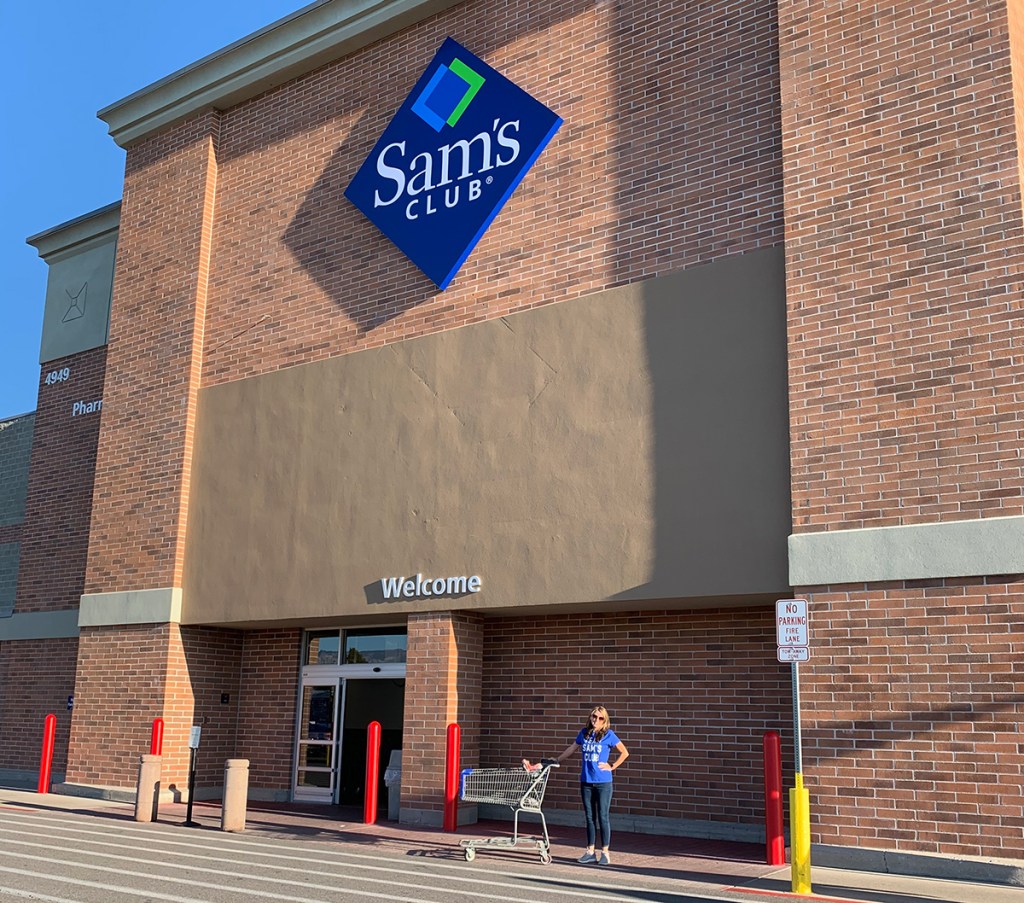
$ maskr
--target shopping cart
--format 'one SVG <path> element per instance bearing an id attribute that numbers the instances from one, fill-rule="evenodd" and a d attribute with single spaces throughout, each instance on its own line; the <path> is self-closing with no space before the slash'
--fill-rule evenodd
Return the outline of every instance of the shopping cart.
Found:
<path id="1" fill-rule="evenodd" d="M 481 846 L 504 848 L 510 848 L 521 844 L 535 845 L 540 854 L 541 863 L 547 864 L 551 861 L 550 844 L 546 823 L 541 807 L 551 769 L 559 767 L 555 760 L 543 760 L 537 770 L 529 770 L 525 767 L 494 769 L 464 769 L 461 775 L 461 799 L 468 802 L 486 803 L 509 806 L 514 812 L 514 827 L 512 837 L 461 840 L 459 845 L 464 848 L 466 861 L 474 861 L 476 854 L 476 848 Z M 533 837 L 520 837 L 518 830 L 519 815 L 524 812 L 539 815 L 544 839 Z"/>

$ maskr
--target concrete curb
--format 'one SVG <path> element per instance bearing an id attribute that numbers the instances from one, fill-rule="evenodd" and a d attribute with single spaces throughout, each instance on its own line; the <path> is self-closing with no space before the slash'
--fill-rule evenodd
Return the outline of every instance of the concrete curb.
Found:
<path id="1" fill-rule="evenodd" d="M 964 882 L 1024 887 L 1024 861 L 986 857 L 949 856 L 914 852 L 881 850 L 868 848 L 852 848 L 812 844 L 811 859 L 813 865 L 828 868 L 872 872 Z"/>

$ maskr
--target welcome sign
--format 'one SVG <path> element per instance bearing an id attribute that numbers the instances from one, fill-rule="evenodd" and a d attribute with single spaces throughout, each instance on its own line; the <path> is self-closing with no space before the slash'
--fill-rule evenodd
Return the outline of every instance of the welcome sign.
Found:
<path id="1" fill-rule="evenodd" d="M 345 191 L 345 196 L 441 289 L 445 289 L 502 207 L 563 122 L 561 118 L 452 39 L 447 38 Z"/>

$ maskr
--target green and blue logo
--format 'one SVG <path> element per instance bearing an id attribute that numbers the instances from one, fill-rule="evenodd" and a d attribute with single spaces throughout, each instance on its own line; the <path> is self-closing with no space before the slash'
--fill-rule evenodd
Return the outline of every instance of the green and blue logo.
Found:
<path id="1" fill-rule="evenodd" d="M 456 58 L 448 65 L 440 64 L 423 91 L 416 98 L 412 105 L 412 111 L 439 133 L 446 126 L 455 127 L 465 111 L 485 82 L 485 78 L 476 72 L 460 59 Z"/>
<path id="2" fill-rule="evenodd" d="M 435 56 L 345 191 L 345 196 L 442 290 L 446 288 L 511 194 L 560 127 L 562 119 L 449 37 Z"/>

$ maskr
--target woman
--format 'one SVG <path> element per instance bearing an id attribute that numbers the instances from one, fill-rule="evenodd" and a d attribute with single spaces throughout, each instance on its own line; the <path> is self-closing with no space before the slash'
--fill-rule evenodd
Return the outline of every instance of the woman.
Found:
<path id="1" fill-rule="evenodd" d="M 612 774 L 630 756 L 627 748 L 611 728 L 609 713 L 604 706 L 599 705 L 594 707 L 585 726 L 581 729 L 573 743 L 556 758 L 559 763 L 567 759 L 578 749 L 582 749 L 583 757 L 581 772 L 581 793 L 586 821 L 587 839 L 586 851 L 577 861 L 581 863 L 595 863 L 599 865 L 610 865 L 609 849 L 611 833 L 610 818 L 610 805 L 612 794 Z M 595 854 L 596 830 L 599 825 L 601 836 L 601 850 Z M 609 762 L 612 747 L 618 752 L 614 762 Z"/>

